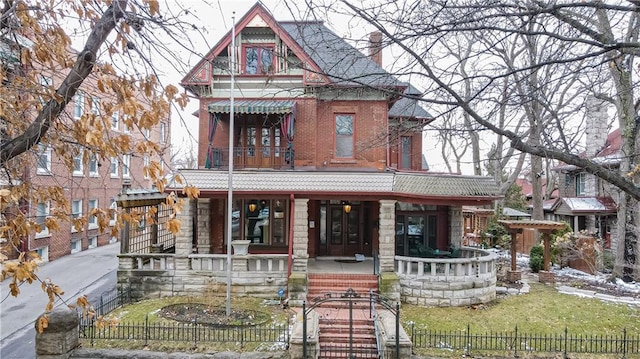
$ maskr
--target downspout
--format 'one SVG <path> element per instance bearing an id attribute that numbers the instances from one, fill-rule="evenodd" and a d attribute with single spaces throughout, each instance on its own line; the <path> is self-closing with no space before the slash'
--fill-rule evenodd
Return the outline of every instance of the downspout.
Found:
<path id="1" fill-rule="evenodd" d="M 287 279 L 291 276 L 292 271 L 293 257 L 293 239 L 295 211 L 294 196 L 293 192 L 290 196 L 290 218 L 289 237 L 288 256 Z M 287 291 L 288 293 L 288 286 Z"/>

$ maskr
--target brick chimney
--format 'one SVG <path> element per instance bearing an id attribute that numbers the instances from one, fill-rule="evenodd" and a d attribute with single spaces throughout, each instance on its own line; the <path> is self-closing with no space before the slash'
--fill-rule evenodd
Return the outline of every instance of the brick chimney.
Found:
<path id="1" fill-rule="evenodd" d="M 378 31 L 373 31 L 375 32 L 370 33 L 369 40 L 369 57 L 380 66 L 382 66 L 382 33 Z"/>

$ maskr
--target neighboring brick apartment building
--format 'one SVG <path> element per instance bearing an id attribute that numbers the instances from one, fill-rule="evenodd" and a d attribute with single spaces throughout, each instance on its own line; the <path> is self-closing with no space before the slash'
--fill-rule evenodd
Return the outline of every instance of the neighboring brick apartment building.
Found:
<path id="1" fill-rule="evenodd" d="M 58 221 L 59 230 L 51 232 L 44 227 L 45 219 L 54 212 L 56 206 L 49 201 L 37 203 L 23 203 L 23 210 L 28 212 L 45 229 L 37 233 L 32 233 L 22 241 L 21 251 L 36 251 L 44 261 L 57 259 L 65 255 L 100 246 L 116 241 L 110 230 L 99 232 L 97 218 L 89 215 L 92 209 L 99 208 L 113 210 L 117 208 L 115 198 L 121 191 L 125 181 L 133 188 L 149 188 L 153 185 L 142 169 L 152 161 L 157 161 L 164 166 L 169 163 L 170 141 L 170 119 L 166 118 L 151 130 L 131 128 L 120 111 L 114 111 L 112 115 L 104 115 L 104 103 L 109 104 L 109 100 L 101 97 L 96 87 L 96 78 L 90 75 L 60 116 L 60 120 L 66 124 L 64 128 L 73 128 L 72 123 L 87 115 L 95 115 L 95 119 L 102 122 L 107 133 L 102 141 L 119 141 L 125 135 L 133 145 L 144 140 L 155 142 L 161 149 L 161 155 L 120 154 L 114 157 L 100 158 L 94 156 L 88 148 L 75 147 L 72 163 L 64 163 L 59 155 L 60 151 L 69 151 L 69 148 L 55 148 L 42 144 L 36 145 L 25 156 L 33 155 L 30 165 L 25 165 L 21 181 L 30 181 L 33 187 L 48 186 L 59 186 L 63 190 L 70 205 L 72 217 L 84 216 L 88 218 L 84 228 L 76 229 L 71 221 Z M 64 73 L 47 70 L 27 69 L 19 61 L 19 56 L 3 56 L 3 67 L 11 67 L 20 71 L 36 71 L 43 89 L 50 87 L 55 88 L 64 78 Z M 8 43 L 4 40 L 3 53 L 20 50 L 14 44 Z M 29 40 L 23 39 L 21 46 L 28 46 Z M 112 218 L 109 225 L 115 224 L 115 210 Z M 59 127 L 53 127 L 48 131 L 60 131 Z"/>

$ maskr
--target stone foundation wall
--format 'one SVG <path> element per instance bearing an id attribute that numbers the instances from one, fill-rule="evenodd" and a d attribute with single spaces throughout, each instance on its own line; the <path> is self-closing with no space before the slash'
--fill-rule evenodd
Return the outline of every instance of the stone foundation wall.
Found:
<path id="1" fill-rule="evenodd" d="M 463 306 L 490 302 L 496 299 L 496 278 L 484 279 L 473 277 L 466 278 L 462 281 L 450 282 L 424 279 L 406 278 L 400 278 L 401 294 L 401 299 L 403 303 L 426 306 L 450 307 L 451 306 Z"/>
<path id="2" fill-rule="evenodd" d="M 118 270 L 118 285 L 130 285 L 133 299 L 140 299 L 175 296 L 201 296 L 207 293 L 217 292 L 226 293 L 227 273 L 202 271 L 152 270 Z M 282 288 L 287 289 L 286 273 L 268 273 L 248 272 L 232 273 L 232 285 L 231 292 L 236 295 L 240 295 L 272 299 L 277 298 L 278 290 Z"/>

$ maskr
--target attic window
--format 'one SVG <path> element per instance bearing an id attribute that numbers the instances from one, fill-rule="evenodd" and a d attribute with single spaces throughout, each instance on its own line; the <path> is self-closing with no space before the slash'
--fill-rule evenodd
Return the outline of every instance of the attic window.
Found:
<path id="1" fill-rule="evenodd" d="M 244 74 L 251 75 L 271 74 L 275 72 L 275 64 L 273 60 L 274 50 L 272 45 L 265 46 L 245 46 L 243 51 L 244 55 Z"/>

